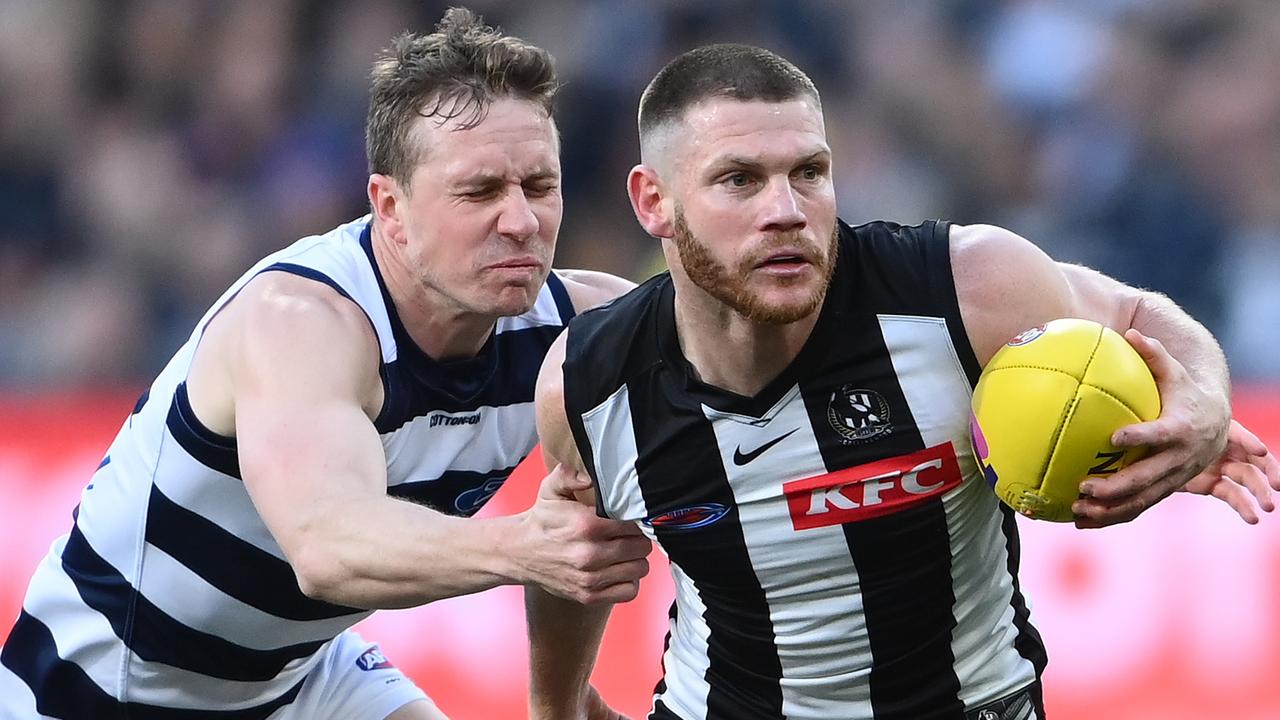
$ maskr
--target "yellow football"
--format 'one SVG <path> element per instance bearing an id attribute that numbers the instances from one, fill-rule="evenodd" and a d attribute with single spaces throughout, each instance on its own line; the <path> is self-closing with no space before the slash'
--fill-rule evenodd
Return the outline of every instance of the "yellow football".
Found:
<path id="1" fill-rule="evenodd" d="M 1086 478 L 1111 474 L 1144 456 L 1145 448 L 1117 448 L 1109 442 L 1118 427 L 1158 418 L 1161 406 L 1157 386 L 1145 361 L 1120 334 L 1095 322 L 1078 319 L 1060 319 L 1020 333 L 997 352 L 984 369 L 973 395 L 971 429 L 975 458 L 1000 500 L 1027 517 L 1062 522 L 1073 520 L 1071 505 L 1079 496 L 1079 484 Z"/>

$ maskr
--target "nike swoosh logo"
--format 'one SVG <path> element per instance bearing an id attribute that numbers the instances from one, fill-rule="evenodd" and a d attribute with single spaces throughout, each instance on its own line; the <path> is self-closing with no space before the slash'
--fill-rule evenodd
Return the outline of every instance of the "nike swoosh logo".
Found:
<path id="1" fill-rule="evenodd" d="M 733 461 L 738 466 L 746 465 L 777 444 L 798 430 L 800 428 L 795 428 L 790 431 L 765 443 L 754 450 L 744 454 L 740 446 L 735 450 Z"/>

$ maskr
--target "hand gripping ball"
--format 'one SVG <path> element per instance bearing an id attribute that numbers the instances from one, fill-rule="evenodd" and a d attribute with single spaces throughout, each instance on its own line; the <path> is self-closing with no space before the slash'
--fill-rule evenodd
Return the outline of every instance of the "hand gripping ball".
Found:
<path id="1" fill-rule="evenodd" d="M 1079 496 L 1079 485 L 1086 477 L 1110 475 L 1145 455 L 1145 448 L 1117 448 L 1109 442 L 1113 432 L 1123 426 L 1156 419 L 1160 413 L 1160 398 L 1154 379 L 1144 360 L 1120 334 L 1095 322 L 1078 319 L 1060 319 L 1020 333 L 997 352 L 982 373 L 972 399 L 971 431 L 975 457 L 997 496 L 1020 514 L 1033 518 L 1062 522 L 1074 520 L 1071 505 Z"/>

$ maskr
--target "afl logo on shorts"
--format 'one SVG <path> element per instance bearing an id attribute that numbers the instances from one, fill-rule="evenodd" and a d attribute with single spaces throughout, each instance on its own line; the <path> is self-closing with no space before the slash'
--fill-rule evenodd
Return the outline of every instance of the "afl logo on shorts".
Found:
<path id="1" fill-rule="evenodd" d="M 844 385 L 832 393 L 827 410 L 827 418 L 831 427 L 840 435 L 843 445 L 867 442 L 889 434 L 892 428 L 889 418 L 889 407 L 883 396 L 873 390 L 855 388 L 850 385 Z"/>
<path id="2" fill-rule="evenodd" d="M 1041 336 L 1045 333 L 1045 326 L 1041 326 L 1031 328 L 1020 333 L 1007 342 L 1008 347 L 1016 347 L 1028 344 Z"/>
<path id="3" fill-rule="evenodd" d="M 680 532 L 689 531 L 705 527 L 721 519 L 729 510 L 728 506 L 718 503 L 706 503 L 670 511 L 641 520 L 646 525 L 655 529 Z"/>
<path id="4" fill-rule="evenodd" d="M 393 665 L 380 650 L 376 645 L 367 650 L 356 659 L 357 666 L 363 671 L 370 671 L 374 670 L 394 667 Z"/>

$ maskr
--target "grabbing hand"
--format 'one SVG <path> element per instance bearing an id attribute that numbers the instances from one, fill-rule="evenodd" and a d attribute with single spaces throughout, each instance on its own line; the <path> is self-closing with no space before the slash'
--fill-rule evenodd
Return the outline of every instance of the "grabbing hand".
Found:
<path id="1" fill-rule="evenodd" d="M 1229 398 L 1205 390 L 1190 377 L 1184 367 L 1170 355 L 1159 341 L 1130 328 L 1124 335 L 1151 369 L 1163 404 L 1161 414 L 1156 420 L 1127 426 L 1116 431 L 1111 442 L 1118 447 L 1149 446 L 1151 455 L 1106 478 L 1088 478 L 1081 486 L 1082 497 L 1073 506 L 1077 528 L 1095 528 L 1132 520 L 1147 508 L 1184 486 L 1222 456 L 1227 440 L 1230 421 Z"/>
<path id="2" fill-rule="evenodd" d="M 1181 490 L 1195 494 L 1213 496 L 1226 503 L 1248 524 L 1255 524 L 1260 520 L 1255 507 L 1270 513 L 1275 507 L 1271 491 L 1280 491 L 1280 462 L 1253 433 L 1233 419 L 1230 424 L 1226 449 L 1218 459 L 1198 475 L 1190 480 Z"/>
<path id="3" fill-rule="evenodd" d="M 526 582 L 537 584 L 556 596 L 586 604 L 605 602 L 615 603 L 633 600 L 638 591 L 639 581 L 649 570 L 647 556 L 652 545 L 633 523 L 598 518 L 593 508 L 578 498 L 588 495 L 592 488 L 589 476 L 558 465 L 544 479 L 535 503 L 522 517 L 522 535 L 513 551 L 519 554 Z"/>

